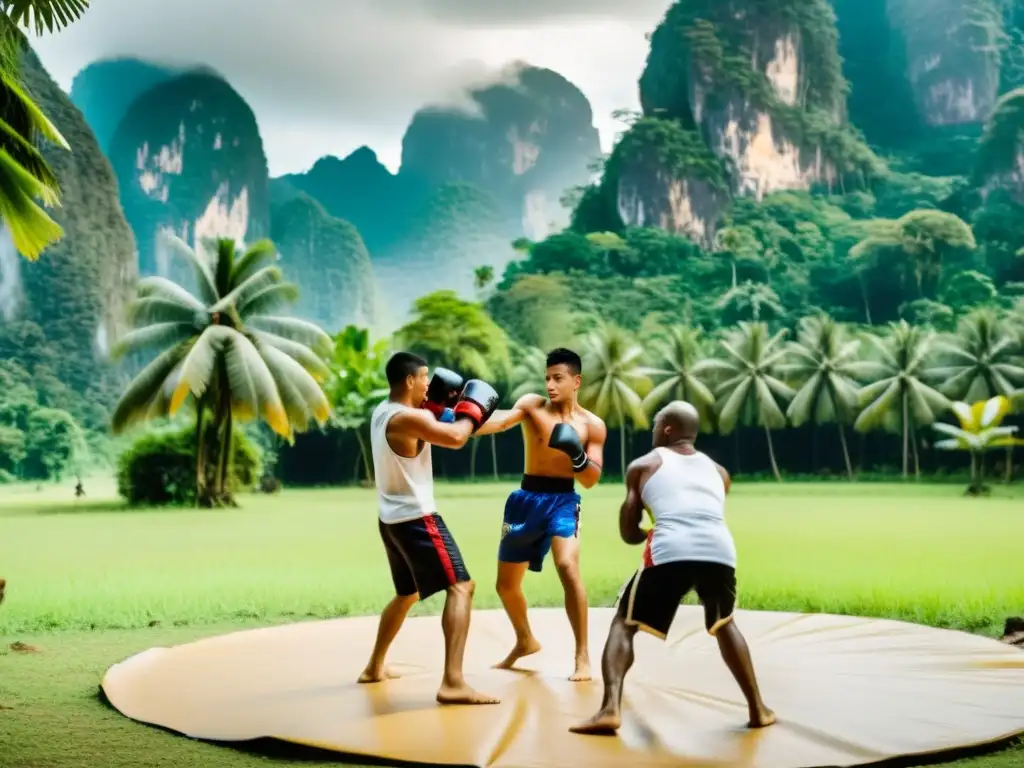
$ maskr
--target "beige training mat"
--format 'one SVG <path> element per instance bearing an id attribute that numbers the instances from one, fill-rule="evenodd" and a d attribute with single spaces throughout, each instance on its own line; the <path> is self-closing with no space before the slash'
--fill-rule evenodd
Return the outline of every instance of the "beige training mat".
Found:
<path id="1" fill-rule="evenodd" d="M 268 737 L 359 755 L 438 765 L 644 767 L 718 764 L 762 768 L 859 765 L 901 755 L 922 755 L 1000 740 L 1024 732 L 1024 652 L 987 638 L 893 621 L 823 615 L 738 611 L 736 621 L 750 644 L 763 695 L 780 719 L 775 726 L 754 732 L 745 728 L 746 706 L 712 639 L 704 632 L 701 608 L 682 605 L 667 643 L 638 633 L 635 664 L 626 681 L 623 729 L 614 737 L 571 735 L 567 727 L 594 714 L 602 697 L 601 682 L 571 683 L 573 641 L 565 613 L 559 609 L 533 609 L 530 618 L 544 651 L 521 661 L 520 672 L 490 669 L 511 649 L 513 633 L 502 611 L 474 611 L 465 664 L 469 683 L 502 699 L 500 706 L 442 707 L 434 700 L 444 656 L 439 616 L 408 619 L 389 655 L 398 679 L 374 685 L 355 684 L 371 650 L 377 617 L 319 621 L 231 634 L 176 647 L 151 649 L 110 668 L 101 685 L 112 705 L 128 717 L 209 741 L 239 741 Z M 596 676 L 613 609 L 590 611 L 590 639 Z"/>

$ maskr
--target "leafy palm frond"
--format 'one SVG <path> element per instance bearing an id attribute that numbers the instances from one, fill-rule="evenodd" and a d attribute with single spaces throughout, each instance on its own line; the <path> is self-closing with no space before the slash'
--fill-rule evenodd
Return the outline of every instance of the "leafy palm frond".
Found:
<path id="1" fill-rule="evenodd" d="M 37 35 L 41 35 L 45 32 L 55 32 L 79 19 L 89 7 L 91 0 L 5 0 L 3 9 L 14 24 L 19 26 L 34 27 Z"/>
<path id="2" fill-rule="evenodd" d="M 249 296 L 243 303 L 240 302 L 237 308 L 240 316 L 244 317 L 272 312 L 292 304 L 299 298 L 299 290 L 296 285 L 289 283 L 277 283 L 264 288 L 259 292 Z"/>
<path id="3" fill-rule="evenodd" d="M 177 322 L 162 322 L 145 326 L 129 332 L 122 337 L 114 346 L 111 352 L 111 358 L 117 360 L 127 355 L 134 354 L 153 348 L 166 348 L 191 338 L 198 331 L 193 323 Z"/>
<path id="4" fill-rule="evenodd" d="M 257 315 L 246 319 L 247 326 L 274 334 L 280 337 L 306 345 L 325 358 L 329 357 L 333 350 L 333 342 L 330 336 L 313 323 L 293 317 Z"/>
<path id="5" fill-rule="evenodd" d="M 127 387 L 116 405 L 111 424 L 113 434 L 118 435 L 131 426 L 150 417 L 150 406 L 152 401 L 160 396 L 160 392 L 172 371 L 180 364 L 188 353 L 190 341 L 166 349 L 137 374 Z"/>
<path id="6" fill-rule="evenodd" d="M 201 398 L 212 383 L 214 371 L 221 353 L 229 337 L 237 332 L 228 327 L 219 325 L 209 325 L 199 336 L 192 345 L 183 363 L 180 380 L 170 401 L 169 413 L 172 417 L 182 405 L 186 397 L 191 394 L 197 399 Z"/>
<path id="7" fill-rule="evenodd" d="M 230 390 L 233 410 L 240 419 L 245 420 L 261 416 L 276 434 L 287 435 L 290 431 L 290 427 L 275 379 L 269 369 L 263 355 L 252 342 L 241 333 L 234 332 L 227 337 L 225 344 L 225 367 Z"/>
<path id="8" fill-rule="evenodd" d="M 253 297 L 266 288 L 282 281 L 282 271 L 275 266 L 268 266 L 261 269 L 244 280 L 241 284 L 234 287 L 209 308 L 209 312 L 225 312 L 231 307 L 237 308 L 243 306 Z"/>
<path id="9" fill-rule="evenodd" d="M 313 378 L 300 364 L 283 352 L 272 347 L 264 347 L 262 354 L 268 368 L 276 381 L 290 423 L 300 431 L 306 431 L 313 420 L 322 426 L 330 419 L 330 405 L 322 389 Z"/>
<path id="10" fill-rule="evenodd" d="M 231 283 L 235 285 L 241 284 L 262 268 L 274 262 L 277 258 L 277 249 L 270 240 L 261 240 L 247 248 L 242 257 L 233 263 L 230 278 Z"/>
<path id="11" fill-rule="evenodd" d="M 30 261 L 37 260 L 45 248 L 59 240 L 63 235 L 63 229 L 40 206 L 37 200 L 52 199 L 51 191 L 15 161 L 6 149 L 0 148 L 0 219 L 6 227 L 17 251 Z"/>
<path id="12" fill-rule="evenodd" d="M 197 253 L 191 248 L 178 236 L 170 231 L 164 230 L 160 237 L 161 243 L 170 253 L 185 262 L 192 270 L 195 276 L 199 294 L 198 298 L 208 306 L 215 304 L 220 299 L 213 271 L 207 259 Z"/>
<path id="13" fill-rule="evenodd" d="M 699 330 L 683 326 L 673 326 L 666 330 L 663 338 L 655 343 L 652 358 L 656 365 L 642 369 L 643 374 L 663 380 L 647 394 L 643 401 L 644 409 L 649 412 L 671 400 L 683 400 L 692 404 L 700 415 L 702 431 L 711 431 L 714 427 L 714 395 L 710 387 L 693 368 L 705 357 Z"/>
<path id="14" fill-rule="evenodd" d="M 298 342 L 274 334 L 253 330 L 252 335 L 258 346 L 267 345 L 275 348 L 285 353 L 297 362 L 319 382 L 323 383 L 330 375 L 330 367 L 307 346 Z"/>

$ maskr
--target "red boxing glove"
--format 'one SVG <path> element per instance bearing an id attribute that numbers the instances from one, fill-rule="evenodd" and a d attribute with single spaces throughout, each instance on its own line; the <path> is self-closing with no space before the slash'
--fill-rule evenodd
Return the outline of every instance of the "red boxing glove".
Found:
<path id="1" fill-rule="evenodd" d="M 474 402 L 467 400 L 461 400 L 455 406 L 453 410 L 456 417 L 464 416 L 470 419 L 474 423 L 475 428 L 479 428 L 482 424 L 484 420 L 484 416 L 482 408 Z"/>

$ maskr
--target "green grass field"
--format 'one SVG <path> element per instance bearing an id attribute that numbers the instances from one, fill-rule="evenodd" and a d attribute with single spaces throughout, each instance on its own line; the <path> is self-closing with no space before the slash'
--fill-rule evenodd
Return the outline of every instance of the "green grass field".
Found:
<path id="1" fill-rule="evenodd" d="M 390 583 L 377 536 L 373 490 L 306 490 L 243 498 L 243 509 L 226 511 L 134 511 L 121 508 L 110 485 L 92 481 L 87 501 L 72 502 L 70 487 L 0 489 L 0 575 L 8 580 L 8 598 L 0 612 L 0 768 L 93 766 L 251 766 L 266 759 L 233 749 L 197 743 L 129 722 L 96 701 L 97 684 L 109 665 L 137 651 L 248 627 L 303 619 L 378 612 L 390 596 Z M 1024 488 L 998 489 L 993 499 L 964 500 L 959 487 L 943 485 L 736 484 L 727 513 L 739 548 L 740 607 L 885 616 L 997 635 L 1006 616 L 1024 613 Z M 439 504 L 478 583 L 477 608 L 499 607 L 493 588 L 502 503 L 512 484 L 439 486 Z M 584 494 L 582 566 L 592 605 L 609 605 L 641 554 L 618 541 L 616 519 L 622 489 L 610 484 Z M 526 581 L 532 605 L 562 605 L 556 573 L 550 569 Z M 971 768 L 1024 768 L 1024 750 L 1018 747 L 969 761 Z M 416 612 L 437 613 L 443 599 L 438 596 L 417 607 Z M 8 650 L 17 641 L 39 648 L 38 654 Z M 604 638 L 594 638 L 596 655 Z"/>

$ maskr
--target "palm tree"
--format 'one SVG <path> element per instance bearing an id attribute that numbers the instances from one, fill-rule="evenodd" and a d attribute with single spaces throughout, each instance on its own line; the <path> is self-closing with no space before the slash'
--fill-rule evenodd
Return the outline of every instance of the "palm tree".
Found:
<path id="1" fill-rule="evenodd" d="M 932 330 L 910 326 L 904 321 L 890 324 L 888 336 L 882 338 L 869 333 L 863 337 L 870 347 L 872 360 L 879 366 L 879 377 L 861 390 L 861 404 L 863 408 L 854 425 L 854 429 L 863 433 L 882 427 L 892 430 L 901 429 L 903 437 L 902 461 L 904 478 L 908 476 L 909 450 L 912 444 L 915 462 L 915 476 L 919 476 L 919 464 L 916 441 L 916 428 L 934 423 L 941 414 L 950 408 L 950 402 L 943 394 L 926 383 L 931 378 L 930 367 L 933 363 L 936 335 Z"/>
<path id="2" fill-rule="evenodd" d="M 643 404 L 648 413 L 671 400 L 685 400 L 696 407 L 701 418 L 701 431 L 709 432 L 714 430 L 714 395 L 710 387 L 692 369 L 704 356 L 700 330 L 686 326 L 671 326 L 665 332 L 664 337 L 655 341 L 650 358 L 656 366 L 645 369 L 646 374 L 663 379 L 644 398 Z"/>
<path id="3" fill-rule="evenodd" d="M 765 323 L 742 323 L 719 343 L 726 355 L 723 359 L 709 358 L 698 363 L 693 370 L 696 375 L 711 374 L 717 381 L 716 394 L 719 430 L 724 434 L 731 432 L 738 424 L 762 427 L 765 432 L 772 470 L 776 480 L 781 481 L 770 430 L 785 428 L 786 417 L 781 405 L 793 397 L 795 392 L 779 378 L 779 367 L 786 353 L 783 343 L 786 333 L 785 329 L 772 335 Z"/>
<path id="4" fill-rule="evenodd" d="M 544 351 L 535 347 L 517 350 L 517 360 L 513 366 L 510 378 L 511 392 L 510 397 L 513 402 L 528 394 L 546 395 L 546 355 Z"/>
<path id="5" fill-rule="evenodd" d="M 644 410 L 642 394 L 649 390 L 650 382 L 642 365 L 643 349 L 625 330 L 610 324 L 602 324 L 587 337 L 584 346 L 584 381 L 579 397 L 581 404 L 606 421 L 609 426 L 618 426 L 620 430 L 620 466 L 624 476 L 626 469 L 626 441 L 629 422 L 639 427 L 646 427 L 649 418 Z"/>
<path id="6" fill-rule="evenodd" d="M 331 373 L 322 358 L 331 353 L 331 339 L 318 327 L 300 319 L 270 314 L 298 298 L 296 286 L 283 282 L 280 269 L 272 265 L 277 253 L 269 241 L 258 242 L 237 258 L 233 240 L 217 240 L 212 264 L 172 234 L 168 236 L 170 250 L 188 262 L 196 276 L 196 296 L 164 277 L 149 277 L 140 281 L 130 317 L 135 327 L 114 347 L 115 358 L 156 349 L 160 353 L 139 372 L 121 396 L 112 419 L 112 430 L 116 435 L 136 423 L 153 418 L 174 417 L 190 394 L 194 399 L 196 424 L 197 497 L 201 503 L 232 503 L 226 487 L 234 419 L 242 421 L 261 416 L 275 433 L 291 441 L 295 431 L 305 431 L 313 421 L 323 426 L 331 411 L 320 385 Z M 213 438 L 219 449 L 211 491 L 207 493 L 207 443 L 204 416 L 212 413 Z"/>
<path id="7" fill-rule="evenodd" d="M 779 367 L 780 374 L 792 382 L 798 382 L 798 388 L 786 414 L 792 426 L 797 427 L 811 421 L 816 427 L 829 422 L 837 425 L 845 463 L 849 478 L 853 480 L 853 472 L 843 426 L 854 421 L 859 398 L 858 380 L 870 376 L 874 365 L 858 358 L 860 341 L 848 337 L 843 327 L 827 316 L 812 316 L 801 320 L 796 341 L 788 345 L 789 358 Z"/>
<path id="8" fill-rule="evenodd" d="M 1024 352 L 1019 335 L 991 309 L 982 309 L 971 313 L 961 320 L 955 334 L 938 338 L 936 342 L 936 365 L 931 371 L 936 380 L 944 382 L 938 387 L 943 394 L 954 400 L 972 403 L 989 399 L 998 395 L 1010 398 L 1024 386 Z"/>
<path id="9" fill-rule="evenodd" d="M 0 143 L 0 220 L 5 226 L 17 251 L 30 260 L 36 260 L 44 249 L 62 237 L 64 231 L 43 208 L 59 205 L 60 184 L 39 149 L 40 140 L 47 140 L 65 150 L 71 149 L 65 139 L 19 84 L 19 60 L 26 43 L 19 27 L 33 26 L 37 34 L 56 31 L 80 17 L 89 6 L 88 0 L 7 0 L 0 15 Z"/>
<path id="10" fill-rule="evenodd" d="M 784 313 L 784 309 L 776 292 L 768 285 L 747 280 L 737 286 L 732 287 L 721 296 L 714 306 L 727 318 L 726 322 L 738 321 L 749 321 L 756 322 L 778 318 Z"/>
<path id="11" fill-rule="evenodd" d="M 973 403 L 1003 395 L 1010 402 L 1024 392 L 1024 343 L 1009 321 L 1002 319 L 992 309 L 980 309 L 961 319 L 955 334 L 938 338 L 936 353 L 937 362 L 931 373 L 936 380 L 943 382 L 939 387 L 940 391 L 952 400 Z M 1005 482 L 1012 481 L 1012 459 L 1013 443 L 1006 443 Z"/>

